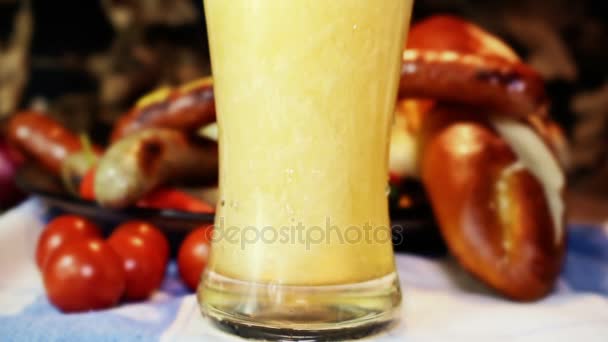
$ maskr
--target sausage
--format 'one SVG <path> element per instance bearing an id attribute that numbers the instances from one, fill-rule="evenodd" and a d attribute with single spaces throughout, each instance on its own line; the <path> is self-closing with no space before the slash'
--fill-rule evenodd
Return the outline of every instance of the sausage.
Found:
<path id="1" fill-rule="evenodd" d="M 523 118 L 531 114 L 541 116 L 547 112 L 541 109 L 548 104 L 542 77 L 535 71 L 524 64 L 511 48 L 498 38 L 475 25 L 456 17 L 448 16 L 434 16 L 413 26 L 403 56 L 399 94 L 399 98 L 425 98 L 440 102 L 450 102 L 483 108 L 494 114 L 510 115 Z"/>
<path id="2" fill-rule="evenodd" d="M 114 208 L 123 208 L 133 204 L 144 195 L 161 185 L 173 182 L 202 182 L 215 180 L 217 176 L 218 161 L 217 147 L 215 143 L 181 131 L 163 128 L 152 128 L 140 131 L 122 139 L 110 146 L 98 164 L 94 184 L 94 192 L 98 203 L 103 206 Z"/>
<path id="3" fill-rule="evenodd" d="M 512 115 L 522 118 L 535 113 L 541 114 L 547 111 L 538 110 L 548 102 L 544 87 L 544 82 L 538 73 L 522 63 L 513 63 L 498 57 L 493 57 L 462 54 L 452 51 L 442 51 L 409 49 L 404 52 L 399 91 L 399 98 L 425 98 L 443 102 L 450 102 L 485 108 L 498 114 Z"/>
<path id="4" fill-rule="evenodd" d="M 194 131 L 202 126 L 215 120 L 215 107 L 213 87 L 211 78 L 203 78 L 175 89 L 165 88 L 156 91 L 144 97 L 124 116 L 117 121 L 111 136 L 111 141 L 115 141 L 130 134 L 146 128 L 172 128 L 177 130 Z"/>
<path id="5" fill-rule="evenodd" d="M 9 143 L 22 153 L 28 158 L 43 166 L 54 174 L 59 175 L 63 162 L 72 154 L 81 150 L 82 148 L 81 142 L 78 136 L 50 117 L 40 112 L 28 111 L 26 112 L 21 112 L 12 117 L 8 124 L 7 136 Z"/>

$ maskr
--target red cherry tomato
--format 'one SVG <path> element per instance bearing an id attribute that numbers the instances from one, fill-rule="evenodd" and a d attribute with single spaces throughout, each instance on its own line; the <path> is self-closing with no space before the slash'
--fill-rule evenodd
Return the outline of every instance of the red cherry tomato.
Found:
<path id="1" fill-rule="evenodd" d="M 126 290 L 123 298 L 130 300 L 139 300 L 148 298 L 152 292 L 159 288 L 162 282 L 164 276 L 167 260 L 160 255 L 158 249 L 159 247 L 154 240 L 141 235 L 134 230 L 116 230 L 107 241 L 110 245 L 122 259 L 122 263 L 126 276 Z"/>
<path id="2" fill-rule="evenodd" d="M 133 220 L 124 223 L 118 226 L 114 231 L 112 235 L 114 236 L 119 234 L 134 235 L 142 237 L 142 239 L 149 240 L 149 246 L 153 246 L 153 249 L 157 255 L 159 255 L 166 265 L 169 257 L 169 244 L 164 234 L 155 226 L 145 221 Z"/>
<path id="3" fill-rule="evenodd" d="M 42 269 L 47 259 L 59 248 L 68 244 L 88 238 L 102 237 L 101 230 L 95 224 L 82 217 L 74 215 L 63 215 L 56 218 L 49 222 L 38 240 L 36 251 L 36 262 L 39 268 Z"/>
<path id="4" fill-rule="evenodd" d="M 212 236 L 212 225 L 197 228 L 189 234 L 182 243 L 178 255 L 178 267 L 181 278 L 190 289 L 195 290 L 198 285 L 202 274 L 207 264 L 210 250 L 210 243 Z"/>
<path id="5" fill-rule="evenodd" d="M 64 312 L 73 312 L 109 308 L 117 303 L 125 290 L 125 275 L 120 258 L 107 243 L 100 239 L 87 239 L 64 246 L 51 255 L 43 269 L 43 280 L 47 295 L 51 303 Z"/>
<path id="6" fill-rule="evenodd" d="M 85 174 L 82 179 L 80 183 L 79 190 L 80 198 L 93 201 L 95 200 L 94 185 L 96 167 L 91 167 Z"/>

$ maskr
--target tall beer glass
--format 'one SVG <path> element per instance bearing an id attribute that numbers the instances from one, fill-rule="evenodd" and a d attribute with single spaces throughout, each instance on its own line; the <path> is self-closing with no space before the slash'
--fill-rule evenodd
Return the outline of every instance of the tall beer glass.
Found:
<path id="1" fill-rule="evenodd" d="M 402 49 L 408 28 L 413 0 L 204 0 L 213 71 L 219 131 L 220 165 L 220 195 L 210 261 L 199 288 L 198 296 L 203 314 L 225 329 L 241 335 L 262 338 L 342 338 L 363 336 L 385 326 L 395 318 L 401 299 L 391 242 L 387 198 L 387 171 L 389 132 L 396 98 Z"/>

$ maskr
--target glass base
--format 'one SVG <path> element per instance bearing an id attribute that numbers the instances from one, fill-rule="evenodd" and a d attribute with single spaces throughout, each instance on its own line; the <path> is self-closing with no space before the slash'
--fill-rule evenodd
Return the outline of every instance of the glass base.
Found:
<path id="1" fill-rule="evenodd" d="M 397 275 L 393 273 L 378 279 L 355 284 L 323 286 L 293 286 L 253 283 L 229 278 L 209 271 L 205 276 L 199 288 L 198 297 L 202 313 L 222 330 L 244 337 L 269 340 L 300 340 L 317 341 L 361 338 L 385 330 L 399 315 L 401 296 Z"/>

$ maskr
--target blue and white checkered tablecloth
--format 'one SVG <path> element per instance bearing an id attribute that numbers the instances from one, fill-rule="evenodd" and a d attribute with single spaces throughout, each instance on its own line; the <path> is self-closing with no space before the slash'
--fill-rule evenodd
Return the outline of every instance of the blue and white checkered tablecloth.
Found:
<path id="1" fill-rule="evenodd" d="M 403 313 L 400 323 L 390 331 L 373 338 L 378 341 L 592 341 L 608 341 L 608 227 L 592 227 L 570 226 L 566 265 L 554 293 L 541 301 L 530 304 L 510 302 L 488 293 L 465 273 L 450 259 L 431 259 L 410 255 L 397 255 L 397 263 L 404 295 Z M 175 265 L 171 265 L 162 288 L 147 302 L 123 305 L 110 310 L 66 315 L 59 312 L 47 301 L 33 258 L 36 242 L 47 214 L 47 208 L 36 200 L 30 200 L 0 217 L 0 341 L 194 341 L 240 341 L 235 337 L 227 335 L 211 327 L 200 315 L 193 295 L 187 292 L 177 278 Z"/>

